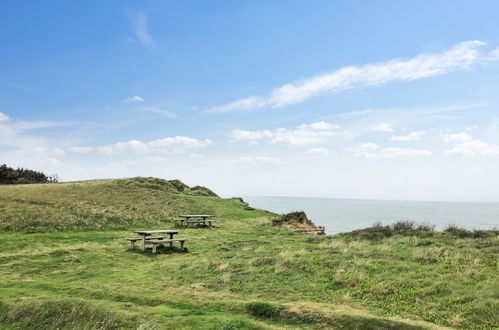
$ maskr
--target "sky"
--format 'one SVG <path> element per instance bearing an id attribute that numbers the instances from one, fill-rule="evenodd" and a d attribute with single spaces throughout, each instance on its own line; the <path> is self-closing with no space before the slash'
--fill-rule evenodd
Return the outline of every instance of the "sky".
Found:
<path id="1" fill-rule="evenodd" d="M 0 2 L 0 162 L 59 175 L 60 181 L 147 176 L 181 180 L 190 185 L 203 185 L 226 197 L 251 195 L 482 202 L 499 202 L 499 2 L 495 1 L 243 1 L 5 1 Z"/>

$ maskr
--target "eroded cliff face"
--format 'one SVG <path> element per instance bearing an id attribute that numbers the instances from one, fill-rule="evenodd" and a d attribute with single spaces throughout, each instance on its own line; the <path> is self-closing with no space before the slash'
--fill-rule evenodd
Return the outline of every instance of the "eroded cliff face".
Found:
<path id="1" fill-rule="evenodd" d="M 279 218 L 272 221 L 272 226 L 282 226 L 290 229 L 296 232 L 307 233 L 305 234 L 325 235 L 325 227 L 315 225 L 307 216 L 304 211 L 296 211 L 284 215 Z"/>

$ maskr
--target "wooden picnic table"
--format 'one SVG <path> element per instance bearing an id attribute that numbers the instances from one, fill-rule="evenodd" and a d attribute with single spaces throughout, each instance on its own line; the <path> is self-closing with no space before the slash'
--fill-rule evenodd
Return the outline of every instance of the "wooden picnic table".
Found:
<path id="1" fill-rule="evenodd" d="M 183 219 L 175 220 L 178 226 L 179 221 L 182 226 L 185 223 L 187 225 L 190 223 L 201 224 L 206 225 L 207 222 L 210 228 L 215 220 L 209 220 L 207 219 L 213 217 L 213 215 L 201 214 L 190 214 L 188 215 L 180 215 L 179 217 Z"/>
<path id="2" fill-rule="evenodd" d="M 141 244 L 141 248 L 144 252 L 145 248 L 146 237 L 154 234 L 169 234 L 171 240 L 172 239 L 174 235 L 179 233 L 179 231 L 177 230 L 145 230 L 143 231 L 136 231 L 134 232 L 142 237 Z"/>
<path id="3" fill-rule="evenodd" d="M 180 215 L 180 217 L 185 219 L 186 220 L 199 218 L 203 220 L 208 220 L 206 219 L 214 216 L 212 215 L 205 215 L 200 214 L 196 215 Z"/>

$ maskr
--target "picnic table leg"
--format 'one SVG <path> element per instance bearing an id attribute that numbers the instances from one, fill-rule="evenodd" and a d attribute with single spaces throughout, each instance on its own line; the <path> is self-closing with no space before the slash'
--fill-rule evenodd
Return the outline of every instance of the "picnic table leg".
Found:
<path id="1" fill-rule="evenodd" d="M 181 251 L 185 250 L 184 249 L 184 241 L 180 241 L 181 247 Z"/>
<path id="2" fill-rule="evenodd" d="M 173 242 L 170 241 L 169 245 L 171 249 L 172 247 L 173 249 Z M 172 233 L 168 234 L 170 235 L 170 239 L 173 239 L 174 234 Z"/>
<path id="3" fill-rule="evenodd" d="M 143 235 L 142 234 L 141 249 L 143 252 L 145 249 L 145 237 L 147 236 Z"/>
<path id="4" fill-rule="evenodd" d="M 135 241 L 134 240 L 130 241 L 131 243 L 131 248 L 134 249 L 135 249 Z"/>
<path id="5" fill-rule="evenodd" d="M 155 253 L 157 252 L 157 244 L 153 243 L 152 252 Z"/>

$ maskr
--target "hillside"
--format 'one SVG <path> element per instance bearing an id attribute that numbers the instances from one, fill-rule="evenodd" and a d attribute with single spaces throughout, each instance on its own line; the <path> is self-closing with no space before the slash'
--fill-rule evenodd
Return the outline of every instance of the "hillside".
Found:
<path id="1" fill-rule="evenodd" d="M 374 231 L 387 229 L 381 226 L 362 232 L 330 236 L 307 236 L 270 224 L 276 215 L 260 210 L 253 210 L 239 199 L 222 199 L 204 189 L 187 187 L 178 182 L 147 178 L 7 186 L 0 186 L 0 239 L 2 243 L 0 254 L 0 327 L 7 329 L 170 329 L 294 329 L 298 328 L 379 329 L 435 329 L 443 327 L 489 329 L 499 326 L 497 310 L 499 240 L 496 232 L 472 236 L 416 230 L 391 232 L 389 236 Z M 158 255 L 130 250 L 125 238 L 135 229 L 172 228 L 172 217 L 185 213 L 209 213 L 217 215 L 216 229 L 199 228 L 181 229 L 181 236 L 188 238 L 186 252 L 164 250 Z"/>
<path id="2" fill-rule="evenodd" d="M 219 216 L 228 208 L 223 205 L 239 205 L 237 200 L 223 200 L 210 190 L 206 188 L 198 186 L 191 188 L 178 180 L 169 181 L 153 178 L 134 178 L 130 179 L 100 180 L 64 183 L 2 186 L 0 190 L 0 230 L 16 230 L 33 231 L 48 230 L 129 228 L 131 226 L 147 226 L 156 225 L 169 221 L 179 214 L 186 212 L 208 212 Z M 200 199 L 195 196 L 213 197 L 206 199 Z"/>

